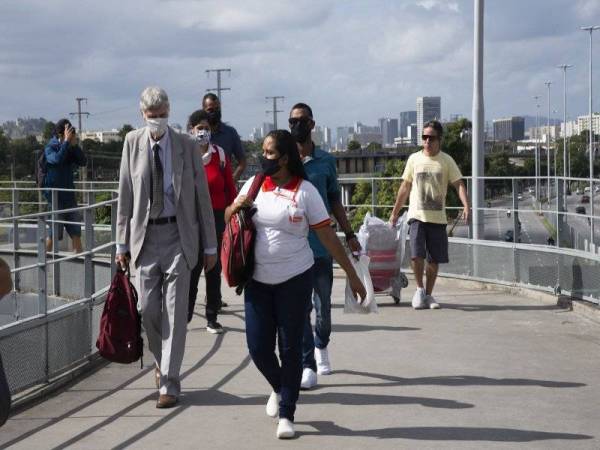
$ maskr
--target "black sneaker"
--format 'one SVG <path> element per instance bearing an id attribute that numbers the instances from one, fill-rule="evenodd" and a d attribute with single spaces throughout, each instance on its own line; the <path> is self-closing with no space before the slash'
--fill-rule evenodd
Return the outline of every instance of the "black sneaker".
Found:
<path id="1" fill-rule="evenodd" d="M 220 312 L 222 308 L 230 306 L 227 304 L 229 303 L 227 303 L 223 301 L 222 300 L 218 308 L 218 312 Z"/>
<path id="2" fill-rule="evenodd" d="M 216 321 L 209 321 L 206 328 L 207 331 L 212 334 L 219 334 L 223 333 L 224 330 L 220 323 Z"/>

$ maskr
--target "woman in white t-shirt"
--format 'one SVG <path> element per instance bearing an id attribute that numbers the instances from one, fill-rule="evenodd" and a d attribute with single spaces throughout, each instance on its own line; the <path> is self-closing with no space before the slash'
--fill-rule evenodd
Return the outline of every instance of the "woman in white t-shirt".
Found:
<path id="1" fill-rule="evenodd" d="M 309 229 L 313 229 L 325 247 L 345 271 L 354 293 L 364 299 L 367 293 L 330 224 L 330 219 L 325 206 L 316 188 L 307 180 L 294 138 L 286 130 L 276 130 L 268 134 L 263 143 L 263 155 L 259 159 L 266 178 L 253 203 L 246 195 L 254 178 L 247 181 L 233 204 L 225 210 L 226 223 L 231 216 L 242 208 L 254 205 L 256 209 L 253 220 L 257 231 L 255 245 L 255 265 L 252 280 L 245 286 L 245 306 L 246 336 L 250 354 L 256 366 L 270 384 L 273 390 L 266 407 L 267 415 L 279 418 L 277 438 L 290 438 L 294 436 L 293 420 L 300 387 L 302 368 L 302 346 L 305 312 L 311 299 L 313 255 L 307 239 Z M 276 340 L 279 348 L 279 361 L 275 353 Z"/>

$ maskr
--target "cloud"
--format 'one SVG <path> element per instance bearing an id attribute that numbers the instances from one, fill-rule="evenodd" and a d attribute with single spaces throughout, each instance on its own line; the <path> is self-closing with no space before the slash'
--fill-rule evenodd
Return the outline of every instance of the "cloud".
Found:
<path id="1" fill-rule="evenodd" d="M 3 2 L 0 8 L 0 82 L 3 87 L 0 121 L 27 115 L 56 119 L 74 110 L 76 96 L 89 97 L 87 127 L 117 127 L 126 122 L 140 124 L 137 95 L 146 84 L 163 85 L 171 97 L 173 121 L 185 123 L 188 114 L 198 107 L 205 90 L 216 86 L 214 75 L 206 76 L 206 68 L 232 68 L 231 75 L 224 75 L 223 85 L 232 89 L 223 93 L 224 117 L 246 135 L 254 127 L 269 119 L 265 95 L 285 95 L 280 122 L 295 101 L 305 101 L 312 105 L 319 124 L 335 127 L 359 121 L 373 123 L 382 116 L 396 117 L 401 110 L 414 109 L 417 95 L 442 95 L 443 116 L 453 113 L 469 114 L 471 108 L 473 36 L 473 0 L 344 0 L 224 0 L 216 1 L 194 0 L 105 0 L 101 2 L 66 0 L 22 0 Z M 587 40 L 578 27 L 600 14 L 598 0 L 507 0 L 485 2 L 485 80 L 486 112 L 488 119 L 502 115 L 535 113 L 530 97 L 545 90 L 543 82 L 549 78 L 557 83 L 552 92 L 558 97 L 561 74 L 555 65 L 566 62 L 576 66 L 569 74 L 570 110 L 574 112 L 586 110 L 587 60 Z"/>

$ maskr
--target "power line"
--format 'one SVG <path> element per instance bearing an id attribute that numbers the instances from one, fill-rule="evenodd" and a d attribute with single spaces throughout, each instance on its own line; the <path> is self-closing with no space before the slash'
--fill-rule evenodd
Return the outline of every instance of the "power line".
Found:
<path id="1" fill-rule="evenodd" d="M 266 96 L 265 98 L 267 101 L 272 98 L 273 104 L 273 108 L 272 110 L 268 110 L 267 109 L 266 114 L 272 113 L 273 115 L 273 119 L 274 129 L 277 129 L 277 113 L 279 112 L 283 112 L 282 110 L 278 110 L 277 107 L 277 100 L 279 99 L 284 100 L 285 96 Z"/>

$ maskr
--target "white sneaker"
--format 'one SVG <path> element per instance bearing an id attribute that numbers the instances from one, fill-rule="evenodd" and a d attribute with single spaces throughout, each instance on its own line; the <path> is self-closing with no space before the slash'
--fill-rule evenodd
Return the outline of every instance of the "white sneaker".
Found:
<path id="1" fill-rule="evenodd" d="M 441 307 L 440 305 L 435 299 L 432 295 L 426 295 L 426 299 L 425 300 L 427 304 L 428 304 L 430 309 L 440 309 Z"/>
<path id="2" fill-rule="evenodd" d="M 281 418 L 278 423 L 277 432 L 277 439 L 289 439 L 295 437 L 295 432 L 293 424 L 290 420 L 285 418 Z"/>
<path id="3" fill-rule="evenodd" d="M 317 375 L 328 375 L 332 373 L 331 365 L 329 360 L 327 348 L 320 349 L 315 347 L 315 358 L 317 366 Z"/>
<path id="4" fill-rule="evenodd" d="M 274 418 L 278 416 L 279 410 L 279 405 L 281 398 L 280 394 L 277 394 L 277 393 L 273 391 L 270 396 L 268 401 L 266 405 L 266 414 L 269 416 Z"/>
<path id="5" fill-rule="evenodd" d="M 415 309 L 425 309 L 427 305 L 425 300 L 426 296 L 424 288 L 417 288 L 413 296 L 412 301 L 412 307 Z"/>
<path id="6" fill-rule="evenodd" d="M 317 376 L 316 372 L 309 368 L 304 368 L 302 374 L 301 385 L 301 389 L 306 390 L 313 388 L 317 383 Z"/>

